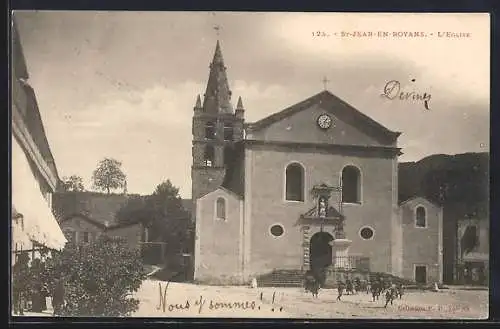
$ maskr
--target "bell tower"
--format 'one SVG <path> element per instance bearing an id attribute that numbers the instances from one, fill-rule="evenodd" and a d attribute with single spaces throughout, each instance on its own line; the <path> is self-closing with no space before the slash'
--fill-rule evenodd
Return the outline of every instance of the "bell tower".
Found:
<path id="1" fill-rule="evenodd" d="M 210 71 L 206 89 L 203 99 L 198 95 L 196 100 L 192 122 L 192 169 L 191 173 L 192 185 L 193 215 L 195 214 L 196 200 L 206 194 L 213 191 L 223 184 L 235 143 L 243 139 L 244 111 L 242 100 L 238 99 L 237 107 L 234 111 L 231 101 L 231 94 L 219 40 L 217 41 L 214 55 L 210 67 Z"/>

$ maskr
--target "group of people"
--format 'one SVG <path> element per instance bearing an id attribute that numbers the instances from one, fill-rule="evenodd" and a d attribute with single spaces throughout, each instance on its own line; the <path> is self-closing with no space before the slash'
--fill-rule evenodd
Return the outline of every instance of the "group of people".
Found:
<path id="1" fill-rule="evenodd" d="M 401 283 L 396 284 L 389 280 L 385 280 L 381 277 L 379 277 L 369 281 L 356 278 L 352 281 L 348 278 L 345 283 L 343 281 L 339 281 L 337 287 L 338 291 L 338 295 L 337 300 L 341 300 L 342 295 L 346 292 L 346 294 L 353 294 L 357 292 L 364 291 L 368 294 L 371 292 L 372 296 L 372 301 L 379 300 L 380 295 L 385 292 L 385 308 L 389 303 L 392 305 L 394 300 L 398 298 L 401 299 L 404 293 L 404 285 Z"/>
<path id="2" fill-rule="evenodd" d="M 395 284 L 390 280 L 384 280 L 383 277 L 378 277 L 371 280 L 363 280 L 357 277 L 352 280 L 348 278 L 344 281 L 340 279 L 337 283 L 337 287 L 338 295 L 336 300 L 341 302 L 341 297 L 345 294 L 347 295 L 362 292 L 366 292 L 366 294 L 372 294 L 372 300 L 374 301 L 379 300 L 380 294 L 385 293 L 385 308 L 389 303 L 392 305 L 394 300 L 398 298 L 401 299 L 404 293 L 404 285 L 401 283 Z M 308 271 L 305 276 L 304 287 L 307 291 L 311 292 L 314 298 L 317 298 L 320 289 L 324 284 L 313 271 Z"/>
<path id="3" fill-rule="evenodd" d="M 45 265 L 40 259 L 35 259 L 31 262 L 31 266 L 28 266 L 29 258 L 28 254 L 19 254 L 16 262 L 13 267 L 12 290 L 12 299 L 14 315 L 24 315 L 25 311 L 40 313 L 48 309 L 46 298 L 51 296 L 54 315 L 60 315 L 64 301 L 64 284 L 62 280 L 53 278 L 47 275 Z"/>

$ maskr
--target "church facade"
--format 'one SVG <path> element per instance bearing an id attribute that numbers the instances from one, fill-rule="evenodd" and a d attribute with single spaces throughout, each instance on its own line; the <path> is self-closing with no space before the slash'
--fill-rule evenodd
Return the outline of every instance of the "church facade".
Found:
<path id="1" fill-rule="evenodd" d="M 198 96 L 193 114 L 192 183 L 193 213 L 196 224 L 194 279 L 203 282 L 244 283 L 257 276 L 279 269 L 305 270 L 331 266 L 339 268 L 364 268 L 374 272 L 384 272 L 426 283 L 442 281 L 442 212 L 440 207 L 420 197 L 398 203 L 398 156 L 402 153 L 396 142 L 400 134 L 389 130 L 326 90 L 301 102 L 253 123 L 245 123 L 244 118 L 245 109 L 240 96 L 234 109 L 220 44 L 217 42 L 204 98 Z"/>

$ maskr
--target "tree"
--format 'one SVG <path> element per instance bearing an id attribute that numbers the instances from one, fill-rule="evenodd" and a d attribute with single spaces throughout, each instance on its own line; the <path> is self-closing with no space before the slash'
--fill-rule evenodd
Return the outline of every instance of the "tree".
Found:
<path id="1" fill-rule="evenodd" d="M 166 234 L 174 234 L 178 233 L 174 228 L 179 220 L 185 220 L 188 216 L 182 205 L 182 200 L 179 194 L 179 189 L 172 184 L 170 179 L 157 185 L 153 193 L 147 196 L 136 196 L 130 197 L 125 205 L 119 209 L 116 216 L 119 222 L 123 223 L 136 222 L 138 221 L 151 228 L 152 235 L 149 236 L 151 240 L 163 239 Z"/>
<path id="2" fill-rule="evenodd" d="M 108 237 L 104 235 L 93 243 L 83 246 L 77 246 L 73 244 L 67 244 L 61 253 L 56 253 L 47 262 L 47 276 L 55 282 L 62 279 L 64 283 L 64 295 L 65 301 L 60 314 L 66 316 L 127 316 L 138 309 L 139 300 L 132 298 L 131 294 L 139 289 L 142 282 L 145 277 L 139 251 L 128 247 L 125 239 Z"/>
<path id="3" fill-rule="evenodd" d="M 177 218 L 184 215 L 184 210 L 182 204 L 182 200 L 179 194 L 179 188 L 175 187 L 171 182 L 172 181 L 168 180 L 161 183 L 162 184 L 157 185 L 152 195 L 148 198 L 149 202 L 149 206 L 156 210 L 156 214 L 161 218 L 158 219 L 164 219 L 168 216 L 170 218 Z"/>
<path id="4" fill-rule="evenodd" d="M 105 191 L 109 194 L 111 190 L 113 190 L 127 186 L 126 185 L 126 176 L 123 172 L 121 168 L 122 164 L 120 161 L 110 158 L 106 158 L 99 162 L 98 167 L 94 170 L 92 178 L 94 188 Z"/>
<path id="5" fill-rule="evenodd" d="M 155 190 L 151 195 L 131 197 L 123 207 L 119 209 L 116 216 L 120 223 L 141 222 L 149 229 L 149 241 L 160 242 L 166 243 L 168 247 L 168 253 L 173 254 L 178 254 L 182 252 L 188 252 L 192 249 L 189 242 L 192 236 L 190 222 L 188 215 L 182 205 L 182 200 L 179 194 L 179 189 L 173 185 L 171 181 L 167 180 L 156 186 Z"/>
<path id="6" fill-rule="evenodd" d="M 74 175 L 72 175 L 68 177 L 63 177 L 63 182 L 62 180 L 64 190 L 67 191 L 71 191 L 80 192 L 85 190 L 84 183 L 83 185 L 83 180 L 80 176 Z"/>

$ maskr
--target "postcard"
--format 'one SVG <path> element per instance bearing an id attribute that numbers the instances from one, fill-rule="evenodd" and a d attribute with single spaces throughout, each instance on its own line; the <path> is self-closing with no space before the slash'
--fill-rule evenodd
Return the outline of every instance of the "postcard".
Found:
<path id="1" fill-rule="evenodd" d="M 24 316 L 71 317 L 357 319 L 484 319 L 488 318 L 489 268 L 489 164 L 490 18 L 488 14 L 398 13 L 14 11 L 12 23 L 11 138 L 12 173 L 11 252 L 11 313 L 14 319 Z"/>

